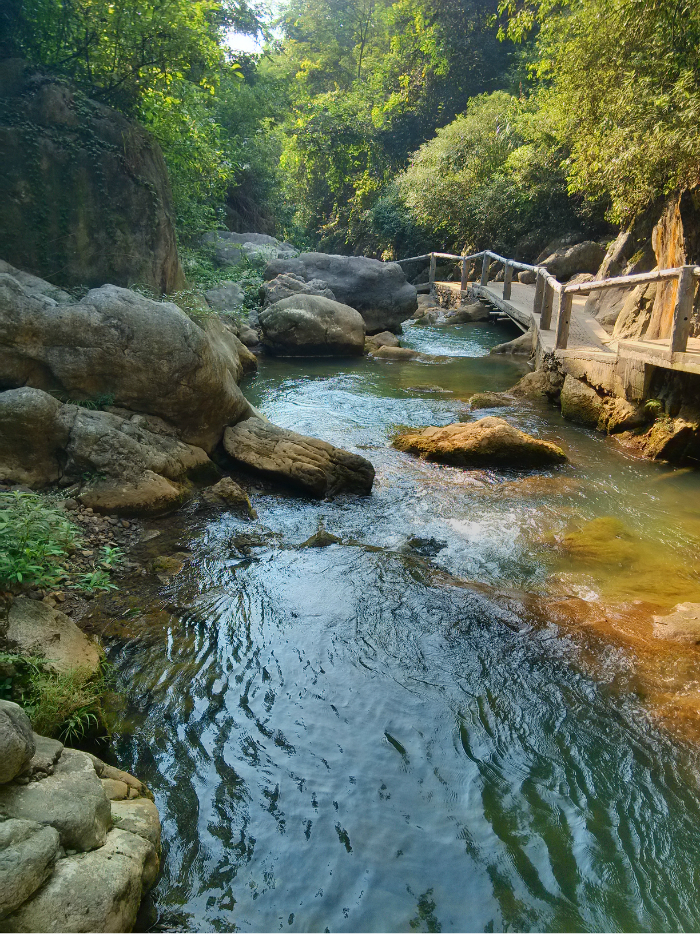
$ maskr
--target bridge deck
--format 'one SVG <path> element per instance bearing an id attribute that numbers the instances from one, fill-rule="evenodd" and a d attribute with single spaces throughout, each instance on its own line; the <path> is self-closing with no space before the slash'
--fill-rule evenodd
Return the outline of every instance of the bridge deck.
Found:
<path id="1" fill-rule="evenodd" d="M 584 310 L 586 295 L 574 295 L 567 349 L 556 352 L 563 357 L 581 357 L 608 362 L 621 358 L 663 368 L 700 374 L 700 339 L 690 337 L 685 353 L 671 353 L 669 339 L 647 340 L 613 339 L 596 320 L 587 316 Z M 556 296 L 552 316 L 551 329 L 541 330 L 538 315 L 534 315 L 535 286 L 513 281 L 511 288 L 511 296 L 507 301 L 502 298 L 503 284 L 493 281 L 483 288 L 477 281 L 466 284 L 471 293 L 487 301 L 514 320 L 520 327 L 526 330 L 532 326 L 537 332 L 543 352 L 553 352 L 555 347 L 558 306 Z M 453 282 L 435 282 L 436 285 L 459 293 L 461 284 Z"/>

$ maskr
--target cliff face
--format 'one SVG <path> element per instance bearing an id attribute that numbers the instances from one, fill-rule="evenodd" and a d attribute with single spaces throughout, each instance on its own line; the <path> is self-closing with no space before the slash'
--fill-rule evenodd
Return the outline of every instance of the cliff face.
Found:
<path id="1" fill-rule="evenodd" d="M 652 244 L 659 269 L 672 268 L 694 263 L 700 263 L 700 186 L 673 195 L 666 203 L 661 215 L 652 232 Z M 670 337 L 677 290 L 677 280 L 669 280 L 658 285 L 650 322 L 646 337 L 650 339 Z M 700 334 L 700 301 L 696 293 L 693 327 L 691 331 L 692 337 Z"/>
<path id="2" fill-rule="evenodd" d="M 11 263 L 65 287 L 142 284 L 162 293 L 182 288 L 184 280 L 178 259 L 174 228 L 172 197 L 165 163 L 158 145 L 142 128 L 114 110 L 90 100 L 61 81 L 44 74 L 16 59 L 0 62 L 0 255 Z"/>

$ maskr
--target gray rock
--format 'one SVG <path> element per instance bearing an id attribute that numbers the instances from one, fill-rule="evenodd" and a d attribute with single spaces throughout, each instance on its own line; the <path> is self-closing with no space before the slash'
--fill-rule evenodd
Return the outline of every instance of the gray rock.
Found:
<path id="1" fill-rule="evenodd" d="M 53 773 L 64 748 L 60 741 L 34 733 L 35 752 L 27 767 L 21 775 L 31 780 L 42 778 Z"/>
<path id="2" fill-rule="evenodd" d="M 0 822 L 0 920 L 18 908 L 40 888 L 52 873 L 58 856 L 60 845 L 59 834 L 55 829 L 30 820 L 9 819 Z"/>
<path id="3" fill-rule="evenodd" d="M 172 429 L 157 434 L 146 427 L 157 428 L 157 417 L 126 414 L 128 419 L 110 412 L 90 410 L 74 405 L 63 405 L 42 390 L 23 388 L 0 393 L 0 479 L 26 483 L 38 487 L 58 481 L 83 483 L 83 489 L 79 498 L 85 505 L 106 511 L 156 512 L 180 502 L 184 491 L 176 482 L 192 473 L 216 472 L 204 449 L 177 440 Z"/>
<path id="4" fill-rule="evenodd" d="M 113 823 L 116 828 L 139 835 L 150 843 L 156 851 L 160 853 L 161 835 L 161 827 L 159 815 L 156 805 L 145 797 L 132 800 L 112 801 L 111 806 Z"/>
<path id="5" fill-rule="evenodd" d="M 562 415 L 567 419 L 592 428 L 597 428 L 603 414 L 603 400 L 593 388 L 571 376 L 567 374 L 561 393 L 561 407 Z"/>
<path id="6" fill-rule="evenodd" d="M 204 293 L 208 305 L 213 309 L 219 312 L 228 312 L 240 306 L 243 302 L 245 298 L 245 294 L 242 288 L 238 283 L 230 281 L 226 281 L 220 283 L 217 287 L 209 290 Z"/>
<path id="7" fill-rule="evenodd" d="M 489 320 L 491 312 L 489 308 L 486 304 L 479 302 L 475 302 L 455 309 L 447 313 L 438 323 L 445 325 L 479 322 Z"/>
<path id="8" fill-rule="evenodd" d="M 252 328 L 242 324 L 239 329 L 239 337 L 242 343 L 247 347 L 256 347 L 260 342 L 260 337 L 257 331 Z"/>
<path id="9" fill-rule="evenodd" d="M 489 392 L 477 393 L 471 396 L 468 401 L 471 410 L 474 411 L 481 409 L 508 407 L 514 405 L 516 401 L 515 398 L 505 393 Z"/>
<path id="10" fill-rule="evenodd" d="M 490 354 L 503 354 L 531 356 L 533 352 L 533 347 L 535 334 L 531 329 L 512 340 L 495 346 L 491 348 Z"/>
<path id="11" fill-rule="evenodd" d="M 59 860 L 49 881 L 32 897 L 0 923 L 0 931 L 9 932 L 108 932 L 129 931 L 133 929 L 142 897 L 155 880 L 159 863 L 157 854 L 152 844 L 137 834 L 115 829 L 108 834 L 104 846 L 91 852 L 69 856 Z"/>
<path id="12" fill-rule="evenodd" d="M 326 282 L 338 301 L 359 311 L 365 321 L 367 333 L 371 334 L 386 330 L 399 331 L 401 322 L 412 316 L 417 307 L 417 295 L 415 287 L 408 282 L 400 266 L 395 263 L 385 263 L 365 257 L 332 255 L 320 253 L 304 253 L 295 258 L 273 260 L 267 264 L 264 275 L 266 280 L 271 280 L 282 273 L 294 273 L 307 281 L 321 279 Z"/>
<path id="13" fill-rule="evenodd" d="M 399 347 L 399 340 L 396 335 L 389 331 L 384 331 L 377 334 L 370 336 L 365 339 L 365 352 L 370 353 L 375 351 L 382 347 Z"/>
<path id="14" fill-rule="evenodd" d="M 626 294 L 613 328 L 613 338 L 618 339 L 630 339 L 637 340 L 644 337 L 651 321 L 654 303 L 657 292 L 657 283 L 651 283 L 647 285 L 642 284 L 631 290 L 626 290 Z"/>
<path id="15" fill-rule="evenodd" d="M 560 281 L 565 281 L 580 273 L 596 273 L 605 256 L 605 250 L 601 245 L 593 241 L 585 241 L 551 254 L 539 263 L 547 269 L 550 274 L 554 276 Z"/>
<path id="16" fill-rule="evenodd" d="M 565 378 L 558 371 L 541 368 L 525 375 L 509 392 L 513 395 L 534 399 L 541 398 L 546 398 L 554 402 L 558 401 Z"/>
<path id="17" fill-rule="evenodd" d="M 104 845 L 111 822 L 111 811 L 101 783 L 87 754 L 73 750 L 65 749 L 52 774 L 41 781 L 24 785 L 8 784 L 0 785 L 0 818 L 12 818 L 37 821 L 41 824 L 54 827 L 59 832 L 61 844 L 64 848 L 84 852 Z"/>
<path id="18" fill-rule="evenodd" d="M 0 370 L 5 388 L 30 386 L 48 391 L 59 391 L 72 398 L 92 399 L 108 393 L 116 405 L 133 411 L 157 416 L 176 426 L 183 440 L 210 450 L 219 442 L 224 427 L 249 414 L 250 408 L 235 382 L 242 366 L 234 353 L 235 346 L 231 341 L 224 348 L 172 303 L 153 301 L 135 292 L 109 285 L 90 291 L 80 303 L 56 305 L 26 292 L 14 278 L 0 274 Z"/>
<path id="19" fill-rule="evenodd" d="M 10 264 L 0 260 L 0 273 L 8 274 L 17 280 L 23 287 L 28 294 L 48 299 L 57 304 L 71 303 L 75 300 L 69 293 L 36 276 L 18 269 Z"/>
<path id="20" fill-rule="evenodd" d="M 54 671 L 64 673 L 81 668 L 96 673 L 99 669 L 102 657 L 100 647 L 86 636 L 68 616 L 44 603 L 27 597 L 18 597 L 10 608 L 6 636 L 6 642 L 11 651 L 28 656 L 41 656 Z"/>
<path id="21" fill-rule="evenodd" d="M 9 782 L 26 769 L 35 753 L 35 741 L 30 721 L 25 712 L 16 704 L 9 701 L 0 700 L 0 784 Z"/>
<path id="22" fill-rule="evenodd" d="M 525 284 L 534 284 L 536 281 L 537 275 L 534 270 L 523 270 L 518 273 L 518 282 Z"/>
<path id="23" fill-rule="evenodd" d="M 0 256 L 40 276 L 47 276 L 63 286 L 94 286 L 108 282 L 122 285 L 137 282 L 159 292 L 172 292 L 186 285 L 179 265 L 174 223 L 174 211 L 167 167 L 155 138 L 141 124 L 73 89 L 64 79 L 16 58 L 0 61 L 0 95 L 3 99 L 3 138 L 0 210 Z M 27 127 L 31 126 L 31 144 L 27 140 Z"/>
<path id="24" fill-rule="evenodd" d="M 333 300 L 337 298 L 324 280 L 315 279 L 308 283 L 300 276 L 292 274 L 280 274 L 270 281 L 265 283 L 263 287 L 264 295 L 264 307 L 268 306 L 297 294 L 319 295 Z"/>
<path id="25" fill-rule="evenodd" d="M 270 235 L 255 233 L 235 233 L 228 231 L 218 230 L 208 232 L 201 239 L 201 243 L 210 245 L 213 249 L 214 257 L 219 266 L 235 266 L 245 259 L 255 260 L 291 257 L 296 254 L 296 249 L 292 244 L 280 241 Z"/>
<path id="26" fill-rule="evenodd" d="M 258 418 L 252 418 L 224 431 L 224 448 L 232 459 L 243 466 L 288 483 L 315 497 L 331 496 L 343 492 L 370 493 L 374 478 L 374 468 L 366 459 L 314 438 L 307 437 L 273 425 Z"/>
<path id="27" fill-rule="evenodd" d="M 297 294 L 271 305 L 260 313 L 259 318 L 264 345 L 273 354 L 287 356 L 338 356 L 359 355 L 364 351 L 365 328 L 362 316 L 351 307 L 318 295 Z"/>
<path id="28" fill-rule="evenodd" d="M 248 496 L 244 490 L 229 477 L 225 477 L 217 483 L 208 489 L 202 494 L 205 501 L 227 505 L 253 519 L 257 518 L 257 514 L 252 505 Z"/>

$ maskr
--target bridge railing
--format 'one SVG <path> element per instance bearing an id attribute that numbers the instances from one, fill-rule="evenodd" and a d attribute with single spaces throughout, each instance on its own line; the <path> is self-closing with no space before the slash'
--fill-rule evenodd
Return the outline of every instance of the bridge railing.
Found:
<path id="1" fill-rule="evenodd" d="M 479 288 L 486 289 L 494 263 L 504 265 L 503 301 L 511 300 L 513 274 L 515 270 L 535 272 L 535 291 L 533 313 L 539 316 L 540 330 L 551 330 L 555 294 L 559 296 L 555 345 L 556 349 L 567 349 L 574 295 L 620 288 L 633 288 L 639 285 L 674 279 L 678 282 L 669 347 L 671 353 L 686 352 L 689 335 L 697 282 L 700 278 L 700 266 L 689 265 L 639 274 L 573 284 L 560 283 L 544 266 L 535 266 L 507 258 L 488 250 L 468 255 L 460 255 L 442 252 L 434 252 L 395 261 L 399 264 L 418 261 L 429 260 L 429 284 L 435 281 L 437 259 L 449 259 L 461 262 L 461 291 L 466 290 L 472 265 L 481 260 Z"/>

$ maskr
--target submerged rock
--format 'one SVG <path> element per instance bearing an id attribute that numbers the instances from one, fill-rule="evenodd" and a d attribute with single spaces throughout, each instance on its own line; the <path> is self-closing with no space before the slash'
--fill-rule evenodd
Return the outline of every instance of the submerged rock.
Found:
<path id="1" fill-rule="evenodd" d="M 682 603 L 675 606 L 673 610 L 668 616 L 653 616 L 654 628 L 654 635 L 662 639 L 695 644 L 700 644 L 700 603 Z"/>
<path id="2" fill-rule="evenodd" d="M 321 528 L 309 538 L 299 545 L 299 548 L 324 548 L 334 544 L 342 543 L 342 539 Z"/>
<path id="3" fill-rule="evenodd" d="M 475 393 L 468 399 L 468 403 L 472 411 L 482 409 L 501 407 L 506 407 L 514 405 L 516 401 L 514 397 L 506 393 L 489 392 Z"/>
<path id="4" fill-rule="evenodd" d="M 281 300 L 260 313 L 259 320 L 266 348 L 275 354 L 286 356 L 340 356 L 359 355 L 364 351 L 365 327 L 362 316 L 353 308 L 319 295 L 300 294 Z"/>
<path id="5" fill-rule="evenodd" d="M 317 439 L 308 437 L 276 426 L 259 418 L 250 418 L 224 432 L 224 449 L 237 463 L 271 477 L 288 482 L 312 496 L 323 497 L 345 492 L 366 494 L 370 492 L 374 481 L 374 467 L 366 459 Z"/>
<path id="6" fill-rule="evenodd" d="M 561 407 L 562 415 L 567 419 L 589 427 L 596 428 L 603 415 L 603 400 L 593 388 L 571 376 L 567 374 L 561 392 Z"/>
<path id="7" fill-rule="evenodd" d="M 386 360 L 401 361 L 434 362 L 437 358 L 412 348 L 396 346 L 391 346 L 386 344 L 370 351 L 368 354 L 374 358 Z"/>
<path id="8" fill-rule="evenodd" d="M 557 369 L 540 368 L 524 376 L 509 392 L 514 395 L 530 398 L 545 398 L 554 402 L 558 401 L 564 381 L 564 377 Z"/>
<path id="9" fill-rule="evenodd" d="M 535 333 L 531 329 L 510 341 L 496 345 L 490 349 L 490 354 L 505 354 L 531 356 L 533 352 L 533 345 Z"/>
<path id="10" fill-rule="evenodd" d="M 229 477 L 225 477 L 216 484 L 204 491 L 203 496 L 204 501 L 224 503 L 253 519 L 257 518 L 257 514 L 246 492 Z"/>
<path id="11" fill-rule="evenodd" d="M 454 325 L 467 323 L 480 322 L 489 320 L 491 313 L 489 306 L 478 301 L 473 303 L 459 307 L 449 312 L 439 319 L 438 323 L 442 325 Z"/>
<path id="12" fill-rule="evenodd" d="M 491 416 L 467 424 L 459 423 L 441 427 L 430 427 L 414 432 L 408 432 L 398 436 L 393 443 L 400 450 L 418 455 L 425 459 L 457 466 L 532 468 L 559 464 L 567 460 L 564 451 L 553 443 L 534 438 L 511 425 L 503 419 Z"/>
<path id="13" fill-rule="evenodd" d="M 366 353 L 373 353 L 381 347 L 399 347 L 399 341 L 398 336 L 389 331 L 384 331 L 370 336 L 365 339 L 365 344 L 364 348 Z"/>

